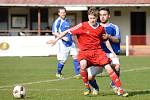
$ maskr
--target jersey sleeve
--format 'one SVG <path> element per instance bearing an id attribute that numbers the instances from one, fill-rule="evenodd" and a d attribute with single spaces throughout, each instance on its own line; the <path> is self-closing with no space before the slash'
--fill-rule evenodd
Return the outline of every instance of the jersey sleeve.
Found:
<path id="1" fill-rule="evenodd" d="M 59 32 L 60 22 L 61 24 L 60 20 L 57 20 L 57 18 L 53 24 L 52 29 L 52 33 L 57 32 Z"/>
<path id="2" fill-rule="evenodd" d="M 116 34 L 115 35 L 116 38 L 120 39 L 120 31 L 118 26 L 116 25 L 114 25 Z"/>
<path id="3" fill-rule="evenodd" d="M 82 32 L 82 23 L 79 24 L 71 28 L 69 29 L 71 30 L 69 30 L 71 34 L 75 35 L 76 34 L 81 34 Z"/>

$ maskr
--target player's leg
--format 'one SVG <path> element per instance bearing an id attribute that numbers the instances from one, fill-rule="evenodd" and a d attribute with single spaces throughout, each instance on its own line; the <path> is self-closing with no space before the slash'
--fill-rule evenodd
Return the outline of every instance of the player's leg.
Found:
<path id="1" fill-rule="evenodd" d="M 80 71 L 80 66 L 78 61 L 75 56 L 71 56 L 73 57 L 73 61 L 75 73 L 76 74 L 75 77 L 76 79 L 80 79 L 81 78 Z"/>
<path id="2" fill-rule="evenodd" d="M 107 72 L 112 80 L 115 84 L 117 88 L 120 88 L 121 87 L 121 83 L 119 78 L 118 77 L 109 64 L 108 64 L 104 66 Z"/>
<path id="3" fill-rule="evenodd" d="M 121 83 L 119 78 L 115 72 L 113 70 L 109 63 L 110 61 L 106 55 L 105 52 L 101 51 L 102 50 L 97 50 L 97 52 L 95 54 L 96 60 L 95 60 L 97 63 L 98 64 L 101 66 L 102 65 L 104 65 L 104 67 L 109 75 L 111 79 L 115 84 L 115 85 L 117 88 L 118 89 L 117 94 L 119 95 L 128 96 L 128 94 L 123 95 L 124 93 L 123 89 L 121 87 Z"/>
<path id="4" fill-rule="evenodd" d="M 100 73 L 102 72 L 103 68 L 94 66 L 90 67 L 87 69 L 88 73 L 88 77 L 89 83 L 93 88 L 92 94 L 94 95 L 98 95 L 99 91 L 99 87 L 96 81 L 95 76 Z"/>
<path id="5" fill-rule="evenodd" d="M 120 64 L 112 64 L 111 66 L 114 71 L 117 75 L 119 78 L 120 76 L 120 66 L 119 68 Z M 115 85 L 113 81 L 110 83 L 110 86 L 113 88 L 115 88 Z"/>
<path id="6" fill-rule="evenodd" d="M 109 59 L 110 58 L 112 60 L 111 65 L 113 69 L 116 73 L 119 78 L 120 75 L 120 65 L 119 58 L 117 57 L 113 57 L 113 54 L 112 53 L 108 53 L 107 55 Z"/>
<path id="7" fill-rule="evenodd" d="M 112 53 L 110 53 L 106 55 L 112 60 L 111 62 L 111 66 L 113 70 L 114 70 L 118 77 L 120 77 L 120 65 L 119 58 L 117 57 L 114 58 Z M 116 88 L 114 83 L 113 80 L 110 84 L 110 85 L 113 89 L 115 93 L 116 92 Z"/>
<path id="8" fill-rule="evenodd" d="M 68 55 L 66 51 L 66 48 L 62 42 L 61 41 L 58 43 L 57 54 L 57 59 L 58 61 L 57 66 L 57 70 L 56 77 L 62 79 L 63 79 L 62 72 L 64 65 L 67 59 Z"/>
<path id="9" fill-rule="evenodd" d="M 105 65 L 104 67 L 109 75 L 111 79 L 115 84 L 116 88 L 117 86 L 118 92 L 117 90 L 117 95 L 128 96 L 128 93 L 124 93 L 124 91 L 121 87 L 121 83 L 120 80 L 117 75 L 113 70 L 109 64 Z"/>
<path id="10" fill-rule="evenodd" d="M 120 77 L 120 64 L 114 64 L 111 66 L 115 68 L 114 69 L 118 77 Z"/>
<path id="11" fill-rule="evenodd" d="M 78 76 L 75 78 L 80 78 L 80 67 L 79 63 L 77 59 L 78 53 L 74 43 L 73 43 L 71 47 L 70 48 L 70 55 L 72 55 L 74 67 L 76 76 Z"/>
<path id="12" fill-rule="evenodd" d="M 77 59 L 76 60 L 76 56 L 71 56 L 73 57 L 73 61 L 75 72 L 76 75 L 80 74 L 80 66 Z"/>
<path id="13" fill-rule="evenodd" d="M 62 74 L 62 70 L 64 66 L 64 61 L 60 60 L 59 59 L 57 66 L 57 70 L 56 77 L 61 79 L 62 78 L 63 78 Z"/>
<path id="14" fill-rule="evenodd" d="M 83 82 L 87 90 L 88 91 L 86 91 L 82 94 L 86 95 L 89 95 L 91 92 L 90 83 L 89 85 L 88 77 L 87 68 L 86 70 L 87 66 L 87 60 L 84 60 L 84 59 L 80 61 L 80 72 L 82 79 Z"/>

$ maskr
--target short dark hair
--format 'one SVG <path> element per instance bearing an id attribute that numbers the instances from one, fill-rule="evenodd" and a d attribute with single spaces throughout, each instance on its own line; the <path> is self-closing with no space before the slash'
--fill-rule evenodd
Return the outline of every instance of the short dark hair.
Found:
<path id="1" fill-rule="evenodd" d="M 110 11 L 108 7 L 103 7 L 98 9 L 100 10 L 98 11 L 104 10 L 108 12 L 109 15 L 110 13 Z"/>
<path id="2" fill-rule="evenodd" d="M 60 10 L 65 10 L 66 13 L 66 8 L 62 7 L 60 7 L 58 8 L 58 12 L 59 14 Z"/>
<path id="3" fill-rule="evenodd" d="M 90 7 L 88 11 L 88 15 L 92 15 L 91 14 L 97 17 L 98 17 L 98 10 L 94 7 Z"/>

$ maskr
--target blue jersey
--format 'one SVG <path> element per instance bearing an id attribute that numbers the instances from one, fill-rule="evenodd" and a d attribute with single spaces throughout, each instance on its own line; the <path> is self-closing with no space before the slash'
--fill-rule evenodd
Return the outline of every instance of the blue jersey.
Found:
<path id="1" fill-rule="evenodd" d="M 119 39 L 119 42 L 120 40 L 120 32 L 118 26 L 111 23 L 110 23 L 104 27 L 106 32 L 108 33 L 106 34 L 108 34 L 118 39 Z M 110 40 L 110 43 L 114 52 L 117 54 L 121 53 L 120 52 L 120 42 L 119 43 L 115 43 Z M 102 43 L 102 49 L 107 53 L 111 53 L 106 46 L 105 43 Z"/>
<path id="2" fill-rule="evenodd" d="M 62 32 L 63 32 L 68 29 L 70 28 L 70 22 L 66 17 L 63 21 L 60 17 L 58 17 L 53 24 L 52 28 L 52 32 L 59 32 L 57 33 Z M 73 42 L 72 37 L 72 35 L 68 33 L 63 37 L 67 37 L 68 39 L 68 41 L 66 41 L 62 40 L 63 44 L 67 47 L 71 46 Z"/>

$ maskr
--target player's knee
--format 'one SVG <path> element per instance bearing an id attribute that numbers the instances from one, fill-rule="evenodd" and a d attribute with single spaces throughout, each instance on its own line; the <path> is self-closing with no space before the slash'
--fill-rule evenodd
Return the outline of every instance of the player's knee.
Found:
<path id="1" fill-rule="evenodd" d="M 96 77 L 93 76 L 88 76 L 88 80 L 92 80 Z"/>
<path id="2" fill-rule="evenodd" d="M 104 66 L 104 67 L 108 73 L 112 72 L 113 71 L 112 67 L 108 64 Z"/>
<path id="3" fill-rule="evenodd" d="M 81 60 L 80 63 L 80 69 L 84 69 L 82 70 L 86 69 L 87 65 L 87 61 L 85 60 Z"/>
<path id="4" fill-rule="evenodd" d="M 113 70 L 119 71 L 120 69 L 120 64 L 112 64 L 111 66 Z"/>

